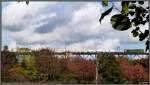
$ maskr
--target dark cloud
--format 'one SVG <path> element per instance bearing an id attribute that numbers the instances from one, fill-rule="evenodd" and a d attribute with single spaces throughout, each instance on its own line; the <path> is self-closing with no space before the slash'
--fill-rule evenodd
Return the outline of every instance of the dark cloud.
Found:
<path id="1" fill-rule="evenodd" d="M 35 42 L 28 41 L 22 37 L 18 37 L 14 38 L 14 39 L 18 45 L 25 46 L 33 45 L 38 44 L 43 45 L 47 45 L 49 43 L 45 40 L 41 41 L 33 41 Z"/>
<path id="2" fill-rule="evenodd" d="M 87 41 L 88 40 L 97 39 L 102 40 L 102 36 L 98 35 L 99 34 L 89 35 L 84 35 L 84 33 L 71 33 L 68 37 L 67 35 L 65 36 L 61 36 L 63 37 L 59 40 L 56 40 L 56 42 L 58 42 L 63 45 L 67 45 L 66 46 L 77 43 L 81 43 Z"/>
<path id="3" fill-rule="evenodd" d="M 8 26 L 9 25 L 5 26 L 2 26 L 2 30 L 7 30 L 11 32 L 19 32 L 23 30 L 22 27 L 24 26 L 18 25 L 14 25 Z"/>
<path id="4" fill-rule="evenodd" d="M 59 15 L 57 16 L 52 18 L 48 18 L 50 19 L 46 22 L 47 23 L 35 29 L 36 34 L 37 33 L 42 33 L 40 34 L 44 33 L 47 33 L 53 31 L 53 29 L 56 29 L 54 28 L 59 27 L 66 24 L 71 21 L 71 18 L 69 16 L 65 17 L 63 15 Z"/>
<path id="5" fill-rule="evenodd" d="M 57 27 L 62 27 L 60 26 L 67 25 L 70 21 L 71 23 L 71 21 L 73 17 L 73 12 L 82 8 L 84 4 L 72 5 L 74 4 L 69 5 L 68 3 L 66 4 L 62 4 L 56 5 L 49 9 L 50 10 L 43 11 L 45 12 L 52 13 L 56 13 L 56 16 L 51 18 L 46 19 L 43 21 L 47 21 L 46 24 L 43 25 L 35 29 L 36 34 L 37 33 L 42 33 L 40 34 L 47 33 L 48 33 L 52 31 Z M 65 6 L 66 5 L 68 6 Z"/>

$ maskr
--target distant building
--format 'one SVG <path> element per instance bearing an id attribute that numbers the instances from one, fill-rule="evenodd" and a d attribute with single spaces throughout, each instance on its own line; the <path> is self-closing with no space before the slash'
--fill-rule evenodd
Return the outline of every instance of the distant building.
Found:
<path id="1" fill-rule="evenodd" d="M 25 60 L 29 60 L 32 56 L 32 54 L 30 52 L 31 52 L 33 51 L 29 48 L 17 48 L 16 52 L 17 52 L 16 58 L 18 62 L 19 63 L 20 63 Z M 30 53 L 26 53 L 27 52 L 29 52 Z"/>
<path id="2" fill-rule="evenodd" d="M 20 52 L 32 52 L 32 49 L 28 48 L 17 48 L 17 50 L 15 51 Z"/>

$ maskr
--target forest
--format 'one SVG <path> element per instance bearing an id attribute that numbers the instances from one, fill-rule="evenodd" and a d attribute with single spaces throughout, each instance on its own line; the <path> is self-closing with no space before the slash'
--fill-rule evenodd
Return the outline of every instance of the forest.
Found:
<path id="1" fill-rule="evenodd" d="M 117 57 L 113 55 L 104 53 L 102 55 L 98 55 L 96 59 L 87 59 L 80 56 L 72 56 L 70 55 L 66 57 L 67 56 L 58 56 L 54 55 L 54 51 L 49 49 L 44 48 L 46 49 L 41 49 L 34 51 L 31 52 L 32 55 L 26 55 L 22 56 L 21 55 L 22 59 L 20 62 L 18 58 L 16 58 L 16 54 L 17 53 L 6 50 L 1 51 L 1 65 L 2 69 L 1 74 L 1 79 L 2 83 L 8 83 L 12 82 L 27 83 L 25 82 L 34 83 L 40 83 L 61 84 L 93 84 L 97 83 L 104 84 L 129 84 L 148 83 L 148 69 L 149 65 L 148 62 L 148 58 L 132 59 L 131 59 L 127 56 L 119 56 Z M 98 77 L 97 79 L 96 81 L 96 77 Z M 95 62 L 98 61 L 98 63 Z"/>

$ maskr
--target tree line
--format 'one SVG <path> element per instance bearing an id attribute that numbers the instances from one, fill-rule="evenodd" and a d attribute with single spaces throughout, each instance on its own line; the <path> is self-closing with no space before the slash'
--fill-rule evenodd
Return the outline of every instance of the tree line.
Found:
<path id="1" fill-rule="evenodd" d="M 14 52 L 10 52 L 6 50 L 2 51 L 1 52 L 1 65 L 2 69 L 1 74 L 1 81 L 4 82 L 18 82 L 25 83 L 23 82 L 40 83 L 55 83 L 60 84 L 58 83 L 69 84 L 76 84 L 80 83 L 87 84 L 94 84 L 96 81 L 95 77 L 98 76 L 98 83 L 143 83 L 148 82 L 148 58 L 135 59 L 135 60 L 130 59 L 126 56 L 119 56 L 117 57 L 113 55 L 109 54 L 102 54 L 98 55 L 96 59 L 88 59 L 78 56 L 73 56 L 69 55 L 68 57 L 64 56 L 59 56 L 53 55 L 54 51 L 53 50 L 45 49 L 39 49 L 41 50 L 32 51 L 32 55 L 28 58 L 24 58 L 21 63 L 18 63 L 18 60 L 16 59 L 16 55 Z M 96 75 L 96 66 L 98 69 L 98 75 Z M 98 62 L 98 64 L 95 63 Z"/>

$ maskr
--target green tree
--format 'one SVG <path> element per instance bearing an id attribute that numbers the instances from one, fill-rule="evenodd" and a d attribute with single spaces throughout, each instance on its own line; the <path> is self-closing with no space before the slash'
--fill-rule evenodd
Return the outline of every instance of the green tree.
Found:
<path id="1" fill-rule="evenodd" d="M 36 80 L 37 80 L 38 74 L 37 70 L 35 66 L 36 62 L 35 64 L 35 57 L 31 49 L 27 48 L 17 48 L 17 53 L 18 51 L 19 56 L 21 59 L 20 63 L 21 61 L 20 65 L 21 64 L 20 66 L 23 70 L 25 76 L 28 80 L 28 81 L 32 82 Z M 19 54 L 21 53 L 27 53 L 25 54 Z"/>
<path id="2" fill-rule="evenodd" d="M 102 78 L 102 83 L 114 83 L 112 84 L 116 83 L 114 84 L 122 83 L 122 79 L 121 70 L 119 64 L 116 59 L 114 55 L 103 53 L 101 55 L 100 53 L 97 57 L 98 65 L 98 74 L 100 74 Z"/>
<path id="3" fill-rule="evenodd" d="M 28 79 L 28 80 L 32 82 L 33 81 L 37 80 L 38 74 L 37 70 L 35 66 L 35 57 L 33 55 L 28 58 L 23 60 L 21 64 L 21 66 L 23 69 L 25 75 Z"/>
<path id="4" fill-rule="evenodd" d="M 145 28 L 145 32 L 142 32 L 140 26 L 140 25 L 144 25 L 149 22 L 149 11 L 148 13 L 149 7 L 147 6 L 146 8 L 144 5 L 145 2 L 143 1 L 122 1 L 121 4 L 122 8 L 119 14 L 116 14 L 112 16 L 110 21 L 111 21 L 112 26 L 115 30 L 122 31 L 123 31 L 133 28 L 133 30 L 131 32 L 134 38 L 135 37 L 139 37 L 139 41 L 141 41 L 146 40 L 145 44 L 146 46 L 145 51 L 149 50 L 149 39 L 148 41 L 149 35 L 149 30 L 146 30 Z M 111 13 L 112 9 L 118 9 L 113 3 L 113 6 L 101 14 L 101 16 L 99 20 L 100 24 L 102 20 L 106 15 L 107 15 Z M 102 0 L 103 6 L 108 6 L 108 0 Z M 129 17 L 133 17 L 134 18 L 129 18 Z"/>

